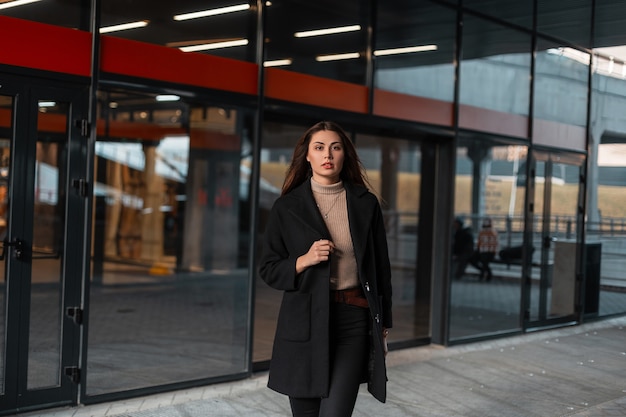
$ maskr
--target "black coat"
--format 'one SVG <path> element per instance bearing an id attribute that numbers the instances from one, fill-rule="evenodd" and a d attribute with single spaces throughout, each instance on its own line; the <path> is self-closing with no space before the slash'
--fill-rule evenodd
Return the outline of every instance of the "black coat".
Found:
<path id="1" fill-rule="evenodd" d="M 330 262 L 324 262 L 308 268 L 300 274 L 296 274 L 296 259 L 308 252 L 313 242 L 322 239 L 330 239 L 330 235 L 315 202 L 309 180 L 274 202 L 265 232 L 263 252 L 260 262 L 260 275 L 267 284 L 276 289 L 284 291 L 277 324 L 268 385 L 271 389 L 290 396 L 312 398 L 327 397 L 329 389 L 329 346 Z M 392 328 L 391 303 L 391 271 L 382 212 L 377 198 L 363 187 L 344 183 L 350 228 L 358 270 L 358 277 L 368 300 L 370 308 L 372 333 L 369 366 L 367 374 L 368 389 L 374 397 L 383 402 L 386 398 L 386 370 L 383 346 L 382 327 Z"/>

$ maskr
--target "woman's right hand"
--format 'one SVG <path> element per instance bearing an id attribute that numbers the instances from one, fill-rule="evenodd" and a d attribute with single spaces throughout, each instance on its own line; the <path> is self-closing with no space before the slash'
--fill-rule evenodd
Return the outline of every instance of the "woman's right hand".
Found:
<path id="1" fill-rule="evenodd" d="M 330 255 L 334 250 L 335 246 L 331 240 L 321 239 L 314 242 L 307 253 L 299 257 L 296 262 L 296 272 L 299 273 L 312 266 L 316 265 L 329 259 Z"/>

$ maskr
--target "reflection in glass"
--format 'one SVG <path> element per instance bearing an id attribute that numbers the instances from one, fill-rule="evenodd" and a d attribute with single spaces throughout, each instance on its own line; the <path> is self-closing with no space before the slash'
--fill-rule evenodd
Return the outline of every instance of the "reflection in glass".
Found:
<path id="1" fill-rule="evenodd" d="M 93 243 L 88 352 L 87 394 L 93 395 L 222 376 L 243 372 L 247 369 L 248 268 L 249 194 L 249 140 L 243 128 L 243 114 L 232 109 L 198 106 L 179 102 L 157 103 L 154 96 L 124 92 L 108 93 L 100 92 L 99 96 L 107 128 L 99 131 L 96 146 L 96 181 L 94 195 Z M 152 116 L 138 119 L 132 116 L 143 112 Z"/>
<path id="2" fill-rule="evenodd" d="M 30 325 L 28 349 L 28 389 L 56 386 L 60 383 L 60 367 L 62 319 L 63 262 L 65 227 L 65 185 L 68 181 L 65 177 L 67 158 L 67 134 L 66 127 L 69 108 L 67 104 L 46 100 L 40 100 L 38 117 L 40 121 L 36 147 L 35 183 L 33 192 L 34 198 L 30 319 Z M 49 128 L 45 131 L 41 130 L 41 126 L 52 126 L 57 128 Z"/>
<path id="3" fill-rule="evenodd" d="M 420 280 L 417 273 L 419 212 L 422 177 L 422 156 L 420 144 L 411 141 L 381 136 L 365 135 L 357 135 L 356 140 L 357 150 L 365 168 L 374 192 L 381 200 L 387 235 L 388 247 L 392 270 L 394 332 L 390 336 L 390 342 L 413 340 L 430 336 L 430 296 L 429 285 Z M 420 293 L 427 290 L 428 294 Z"/>
<path id="4" fill-rule="evenodd" d="M 600 246 L 600 258 L 601 264 L 599 286 L 599 300 L 595 300 L 586 294 L 585 313 L 596 313 L 602 316 L 617 314 L 622 314 L 626 312 L 626 291 L 623 290 L 626 285 L 626 275 L 624 271 L 626 267 L 626 207 L 624 203 L 626 199 L 626 143 L 619 144 L 600 144 L 597 149 L 597 181 L 596 196 L 588 201 L 595 201 L 594 208 L 590 203 L 589 212 L 589 219 L 586 223 L 586 242 Z M 588 283 L 594 286 L 593 274 L 586 277 Z M 593 257 L 587 263 L 594 263 Z"/>
<path id="5" fill-rule="evenodd" d="M 575 163 L 559 162 L 560 157 L 537 153 L 534 206 L 535 210 L 533 237 L 533 272 L 531 276 L 531 287 L 530 320 L 535 321 L 575 314 L 575 294 L 577 246 L 580 242 L 578 231 L 578 211 L 580 166 Z"/>
<path id="6" fill-rule="evenodd" d="M 452 102 L 454 98 L 454 49 L 456 17 L 455 11 L 436 4 L 425 2 L 410 3 L 403 0 L 379 2 L 376 44 L 377 51 L 418 46 L 428 46 L 434 48 L 418 52 L 376 56 L 375 86 L 381 89 L 448 102 Z"/>
<path id="7" fill-rule="evenodd" d="M 287 70 L 358 84 L 366 84 L 366 63 L 365 56 L 367 36 L 367 8 L 364 2 L 357 0 L 346 0 L 336 7 L 327 7 L 315 2 L 296 2 L 284 0 L 271 1 L 271 6 L 267 7 L 266 31 L 265 36 L 267 40 L 265 62 L 289 59 L 290 65 L 282 67 Z M 359 29 L 340 33 L 306 37 L 295 37 L 296 32 L 355 26 Z M 319 57 L 348 54 L 350 59 L 334 59 L 323 61 Z M 294 16 L 306 16 L 304 20 Z"/>
<path id="8" fill-rule="evenodd" d="M 550 36 L 565 40 L 566 42 L 571 43 L 585 47 L 590 47 L 591 37 L 591 21 L 590 16 L 593 16 L 593 0 L 577 0 L 568 2 L 566 8 L 557 2 L 545 1 L 536 1 L 537 25 L 537 31 Z"/>
<path id="9" fill-rule="evenodd" d="M 589 165 L 588 180 L 593 186 L 587 187 L 588 199 L 586 229 L 586 241 L 600 245 L 600 255 L 601 263 L 599 288 L 600 292 L 597 309 L 588 307 L 594 302 L 585 302 L 585 313 L 597 314 L 603 316 L 626 313 L 626 292 L 622 290 L 626 285 L 626 276 L 623 272 L 626 268 L 626 207 L 623 203 L 626 199 L 626 144 L 622 134 L 626 130 L 613 125 L 613 121 L 619 120 L 626 101 L 626 83 L 624 79 L 626 56 L 623 45 L 614 47 L 594 49 L 594 65 L 593 63 L 591 127 L 589 134 L 589 158 L 593 161 Z M 614 11 L 606 1 L 596 3 L 605 7 L 598 7 L 596 29 L 599 43 L 610 35 L 606 24 L 599 24 L 614 18 Z"/>
<path id="10" fill-rule="evenodd" d="M 81 23 L 81 7 L 87 3 L 80 0 L 49 0 L 45 1 L 38 1 L 0 10 L 0 15 L 13 17 L 32 21 L 75 29 L 76 28 L 83 30 L 89 30 L 89 27 L 80 27 Z M 8 2 L 2 1 L 0 4 Z"/>
<path id="11" fill-rule="evenodd" d="M 4 96 L 0 95 L 0 113 L 7 117 L 2 119 L 9 121 L 7 125 L 0 125 L 0 240 L 6 239 L 7 227 L 9 219 L 9 205 L 8 190 L 10 174 L 11 151 L 12 139 L 13 134 L 11 125 L 13 109 L 13 98 L 9 96 Z M 2 245 L 2 258 L 0 270 L 0 284 L 2 288 L 0 296 L 0 393 L 4 393 L 5 389 L 5 371 L 6 345 L 5 347 L 6 335 L 7 288 L 6 251 L 4 242 L 0 242 Z"/>
<path id="12" fill-rule="evenodd" d="M 290 125 L 273 122 L 265 122 L 263 126 L 260 171 L 258 222 L 258 238 L 257 247 L 260 248 L 262 236 L 265 229 L 269 214 L 274 202 L 280 195 L 286 172 L 292 158 L 293 150 L 297 141 L 309 126 Z M 258 276 L 255 280 L 255 310 L 254 323 L 253 362 L 267 361 L 271 358 L 272 346 L 282 293 L 271 288 Z"/>
<path id="13" fill-rule="evenodd" d="M 528 134 L 526 117 L 529 113 L 530 89 L 531 38 L 529 34 L 517 30 L 465 14 L 463 26 L 463 59 L 460 65 L 460 118 L 459 122 L 461 126 L 470 129 L 504 134 L 516 137 L 526 138 Z"/>
<path id="14" fill-rule="evenodd" d="M 156 2 L 147 0 L 121 1 L 105 1 L 100 5 L 101 17 L 100 27 L 107 31 L 106 35 L 175 48 L 189 48 L 198 53 L 203 53 L 245 61 L 254 61 L 256 15 L 252 7 L 244 7 L 228 13 L 218 12 L 225 6 L 232 6 L 234 3 L 212 2 L 191 2 L 187 1 L 169 2 Z M 119 24 L 142 23 L 139 27 L 126 30 L 120 30 L 116 28 Z M 188 19 L 190 13 L 212 10 L 216 13 Z M 247 2 L 239 2 L 245 6 Z"/>
<path id="15" fill-rule="evenodd" d="M 533 0 L 463 0 L 463 6 L 470 9 L 519 25 L 531 28 L 533 23 Z"/>
<path id="16" fill-rule="evenodd" d="M 569 48 L 562 47 L 549 41 L 539 39 L 538 44 L 538 51 L 536 55 L 535 86 L 535 99 L 534 106 L 536 118 L 550 120 L 580 126 L 586 126 L 586 116 L 588 81 L 588 75 L 590 60 L 589 54 Z"/>
<path id="17" fill-rule="evenodd" d="M 535 59 L 533 140 L 535 144 L 554 146 L 582 151 L 586 148 L 586 132 L 584 128 L 587 123 L 588 87 L 589 67 L 591 59 L 589 54 L 542 39 L 538 39 L 537 44 L 538 51 Z"/>
<path id="18" fill-rule="evenodd" d="M 520 328 L 521 259 L 503 257 L 500 251 L 518 248 L 523 244 L 524 218 L 524 197 L 526 184 L 523 167 L 527 157 L 527 146 L 463 138 L 457 151 L 457 166 L 455 194 L 455 215 L 469 236 L 470 248 L 462 244 L 466 235 L 460 232 L 453 237 L 453 250 L 450 319 L 450 340 L 480 336 L 503 331 L 513 331 Z M 493 276 L 482 274 L 478 268 L 482 268 L 478 243 L 479 235 L 489 220 L 497 235 L 496 253 L 489 265 Z"/>

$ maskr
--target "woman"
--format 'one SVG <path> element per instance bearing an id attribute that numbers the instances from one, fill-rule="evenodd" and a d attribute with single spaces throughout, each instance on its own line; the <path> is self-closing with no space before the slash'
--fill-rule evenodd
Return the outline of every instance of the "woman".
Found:
<path id="1" fill-rule="evenodd" d="M 319 122 L 307 130 L 295 146 L 293 157 L 284 182 L 281 197 L 276 201 L 269 217 L 264 239 L 264 252 L 260 262 L 260 275 L 267 284 L 276 289 L 284 291 L 278 319 L 270 370 L 268 387 L 289 396 L 293 416 L 352 416 L 360 383 L 367 382 L 369 391 L 381 402 L 386 401 L 386 335 L 392 326 L 391 307 L 391 276 L 383 218 L 378 199 L 366 188 L 367 182 L 363 168 L 353 145 L 341 127 L 332 122 Z"/>

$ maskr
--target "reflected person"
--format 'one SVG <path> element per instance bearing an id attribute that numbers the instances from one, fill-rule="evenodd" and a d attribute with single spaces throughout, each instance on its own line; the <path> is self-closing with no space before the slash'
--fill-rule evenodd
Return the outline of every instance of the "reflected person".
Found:
<path id="1" fill-rule="evenodd" d="M 490 264 L 494 260 L 498 250 L 499 242 L 497 231 L 493 228 L 491 218 L 485 218 L 482 223 L 482 227 L 477 239 L 477 247 L 470 261 L 471 265 L 478 269 L 480 272 L 480 280 L 491 281 L 493 276 Z"/>
<path id="2" fill-rule="evenodd" d="M 454 222 L 454 229 L 452 253 L 454 278 L 458 280 L 464 276 L 467 266 L 473 255 L 474 247 L 473 235 L 470 227 L 464 227 L 463 218 L 457 217 Z"/>

